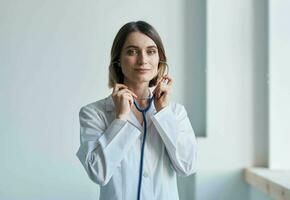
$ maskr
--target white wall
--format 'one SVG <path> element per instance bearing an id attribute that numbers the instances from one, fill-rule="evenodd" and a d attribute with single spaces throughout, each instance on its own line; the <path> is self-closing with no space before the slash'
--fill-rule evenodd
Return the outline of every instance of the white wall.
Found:
<path id="1" fill-rule="evenodd" d="M 104 97 L 110 93 L 107 87 L 107 68 L 112 40 L 120 26 L 129 21 L 142 19 L 152 23 L 157 29 L 163 39 L 171 67 L 170 72 L 175 80 L 173 99 L 183 103 L 187 94 L 184 88 L 188 87 L 182 80 L 187 66 L 184 58 L 185 50 L 183 46 L 185 41 L 184 6 L 180 1 L 129 1 L 125 2 L 100 0 L 90 1 L 65 0 L 61 1 L 29 0 L 25 1 L 15 0 L 0 0 L 0 94 L 1 126 L 0 155 L 1 159 L 0 170 L 0 199 L 96 199 L 98 192 L 96 185 L 89 181 L 82 167 L 74 155 L 79 145 L 79 134 L 78 113 L 80 106 Z M 203 199 L 242 200 L 251 198 L 249 187 L 243 180 L 241 170 L 247 166 L 267 164 L 267 131 L 263 128 L 267 121 L 263 110 L 266 104 L 263 97 L 267 95 L 264 82 L 266 71 L 264 65 L 263 40 L 256 42 L 257 32 L 263 33 L 263 27 L 256 29 L 254 12 L 258 5 L 254 4 L 252 0 L 225 0 L 219 1 L 207 0 L 207 39 L 208 56 L 207 61 L 207 125 L 208 137 L 198 139 L 199 155 L 199 171 L 197 175 L 181 181 L 183 199 Z M 256 60 L 255 52 L 261 52 Z"/>
<path id="2" fill-rule="evenodd" d="M 282 0 L 270 0 L 269 3 L 269 58 L 269 98 L 270 116 L 269 120 L 270 140 L 270 158 L 269 167 L 275 169 L 290 169 L 290 161 L 289 157 L 290 151 L 289 143 L 290 139 L 290 125 L 289 121 L 290 117 L 290 81 L 289 77 L 290 73 L 290 61 L 289 57 L 290 47 L 290 14 L 289 10 L 290 6 L 290 1 Z"/>
<path id="3" fill-rule="evenodd" d="M 15 0 L 0 0 L 0 64 L 1 126 L 0 155 L 1 159 L 0 170 L 0 199 L 95 199 L 98 195 L 98 187 L 90 181 L 75 154 L 79 145 L 79 134 L 78 111 L 81 106 L 106 96 L 111 92 L 107 87 L 108 68 L 110 49 L 115 35 L 120 27 L 127 22 L 134 20 L 146 20 L 156 27 L 164 41 L 170 66 L 170 72 L 175 80 L 182 80 L 183 72 L 183 36 L 184 29 L 182 21 L 184 17 L 182 13 L 183 5 L 176 0 L 169 2 L 165 0 L 157 1 L 128 1 L 124 2 L 99 0 L 90 1 L 64 0 L 60 1 L 30 0 L 25 1 Z M 184 94 L 182 81 L 176 81 L 173 99 L 181 100 Z"/>
<path id="4" fill-rule="evenodd" d="M 207 138 L 201 138 L 198 140 L 199 146 L 199 171 L 196 176 L 196 199 L 217 200 L 233 199 L 238 200 L 250 199 L 255 196 L 255 191 L 250 190 L 249 186 L 244 182 L 242 172 L 243 168 L 250 166 L 267 166 L 267 160 L 267 86 L 266 82 L 267 68 L 267 44 L 266 25 L 267 21 L 264 8 L 266 8 L 265 1 L 239 0 L 224 0 L 220 1 L 208 0 L 207 5 L 207 78 Z"/>
<path id="5" fill-rule="evenodd" d="M 0 171 L 1 175 L 0 188 L 0 199 L 95 199 L 97 192 L 96 187 L 89 183 L 75 156 L 79 140 L 78 132 L 79 128 L 77 115 L 80 104 L 94 97 L 97 90 L 97 85 L 101 80 L 96 80 L 94 75 L 98 72 L 96 57 L 99 41 L 96 36 L 98 28 L 96 21 L 95 2 L 65 1 L 41 1 L 37 0 L 21 1 L 0 1 L 0 18 L 1 22 L 0 35 L 0 63 L 1 69 L 0 76 L 1 103 L 0 107 L 1 113 L 1 127 L 0 154 L 1 160 Z M 107 91 L 98 91 L 103 94 Z"/>

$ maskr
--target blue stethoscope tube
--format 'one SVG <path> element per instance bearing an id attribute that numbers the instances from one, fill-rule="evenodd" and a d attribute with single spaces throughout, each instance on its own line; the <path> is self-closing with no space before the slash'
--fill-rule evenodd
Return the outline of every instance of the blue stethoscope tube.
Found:
<path id="1" fill-rule="evenodd" d="M 140 200 L 141 190 L 142 182 L 143 166 L 144 154 L 145 144 L 147 132 L 147 126 L 146 113 L 150 108 L 154 98 L 154 95 L 148 99 L 148 105 L 145 109 L 141 109 L 138 104 L 134 98 L 134 104 L 138 111 L 142 113 L 144 124 L 144 134 L 141 149 L 140 161 L 139 172 L 138 187 L 137 200 Z M 160 61 L 160 63 L 165 64 L 167 69 L 167 73 L 165 74 L 169 74 L 169 67 L 167 63 L 163 61 Z"/>
<path id="2" fill-rule="evenodd" d="M 142 183 L 143 165 L 144 155 L 145 144 L 147 132 L 147 127 L 146 112 L 150 109 L 154 96 L 153 96 L 149 99 L 148 100 L 148 105 L 145 109 L 141 109 L 138 104 L 134 98 L 134 104 L 138 111 L 142 113 L 144 125 L 144 132 L 142 144 L 141 149 L 140 161 L 139 170 L 138 190 L 137 196 L 137 200 L 140 200 L 141 189 Z"/>

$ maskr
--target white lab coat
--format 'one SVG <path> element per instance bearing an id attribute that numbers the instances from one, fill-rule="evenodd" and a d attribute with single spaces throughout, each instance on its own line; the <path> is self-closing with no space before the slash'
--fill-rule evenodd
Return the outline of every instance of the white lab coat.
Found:
<path id="1" fill-rule="evenodd" d="M 115 106 L 111 95 L 106 98 L 82 107 L 79 114 L 80 120 L 80 136 L 81 144 L 79 149 L 77 155 L 91 180 L 100 185 L 100 200 L 133 200 L 137 199 L 137 195 L 139 167 L 142 139 L 144 130 L 132 111 L 127 122 L 115 118 Z M 151 107 L 146 114 L 148 128 L 145 146 L 141 198 L 143 200 L 179 200 L 177 187 L 176 174 L 183 176 L 190 175 L 196 171 L 196 139 L 185 109 L 182 105 L 175 103 L 171 103 L 157 113 L 153 102 Z"/>

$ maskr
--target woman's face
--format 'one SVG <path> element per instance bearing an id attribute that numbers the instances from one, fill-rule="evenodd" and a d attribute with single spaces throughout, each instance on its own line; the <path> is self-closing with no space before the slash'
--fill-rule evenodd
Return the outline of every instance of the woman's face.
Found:
<path id="1" fill-rule="evenodd" d="M 136 84 L 145 83 L 149 83 L 157 74 L 158 70 L 159 56 L 157 46 L 151 38 L 140 32 L 131 32 L 128 36 L 123 46 L 121 53 L 120 60 L 122 71 L 124 75 L 124 83 L 132 83 Z"/>

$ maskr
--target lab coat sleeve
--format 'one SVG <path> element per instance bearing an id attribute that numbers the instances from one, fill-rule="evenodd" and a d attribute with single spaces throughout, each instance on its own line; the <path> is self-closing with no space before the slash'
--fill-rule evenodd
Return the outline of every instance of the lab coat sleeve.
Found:
<path id="1" fill-rule="evenodd" d="M 196 138 L 186 111 L 184 107 L 178 103 L 173 106 L 168 106 L 164 108 L 152 116 L 152 121 L 164 143 L 173 167 L 178 175 L 183 176 L 187 176 L 196 172 L 197 149 Z"/>
<path id="2" fill-rule="evenodd" d="M 118 119 L 114 119 L 106 128 L 104 117 L 104 113 L 100 112 L 95 109 L 87 107 L 82 107 L 79 113 L 80 125 L 80 141 L 81 145 L 77 153 L 77 156 L 81 162 L 91 180 L 98 184 L 102 185 L 106 185 L 109 181 L 114 172 L 138 137 L 141 133 L 136 127 L 129 123 Z"/>

